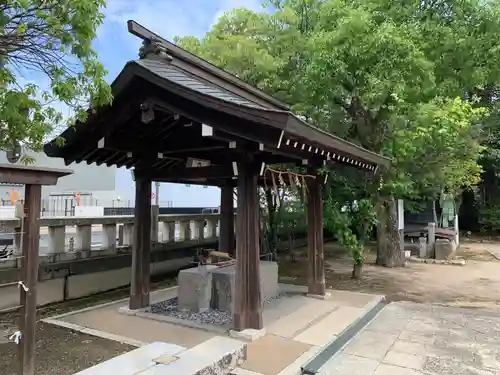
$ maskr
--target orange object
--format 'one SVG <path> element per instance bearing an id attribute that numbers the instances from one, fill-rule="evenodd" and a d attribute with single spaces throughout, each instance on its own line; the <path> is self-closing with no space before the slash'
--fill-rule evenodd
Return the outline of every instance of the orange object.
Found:
<path id="1" fill-rule="evenodd" d="M 11 203 L 13 207 L 16 203 L 18 199 L 19 201 L 19 193 L 14 190 L 14 188 L 12 188 L 11 191 Z"/>
<path id="2" fill-rule="evenodd" d="M 76 200 L 77 205 L 79 208 L 80 204 L 80 193 L 76 193 L 75 192 L 74 197 Z"/>

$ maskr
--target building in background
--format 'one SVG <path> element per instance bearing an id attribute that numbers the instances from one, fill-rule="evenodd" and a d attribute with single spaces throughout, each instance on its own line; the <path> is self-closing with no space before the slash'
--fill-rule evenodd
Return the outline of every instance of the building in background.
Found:
<path id="1" fill-rule="evenodd" d="M 133 208 L 135 204 L 135 184 L 131 175 L 131 171 L 124 168 L 90 165 L 83 163 L 66 166 L 62 159 L 48 157 L 43 153 L 33 153 L 27 152 L 27 154 L 35 159 L 35 165 L 48 168 L 71 169 L 73 174 L 59 179 L 58 184 L 54 186 L 42 186 L 42 216 L 66 216 L 74 214 L 74 208 L 78 203 L 82 206 L 99 206 L 107 208 Z M 215 207 L 220 206 L 220 189 L 215 187 L 205 187 L 193 185 L 162 183 L 159 190 L 159 207 L 190 207 L 194 208 Z M 24 185 L 0 184 L 0 206 L 11 206 L 13 198 L 20 200 L 24 200 Z M 8 163 L 5 151 L 0 151 L 0 163 Z M 119 210 L 111 210 L 115 214 L 130 214 L 129 210 Z M 152 190 L 152 198 L 155 202 L 156 190 L 153 183 Z"/>
<path id="2" fill-rule="evenodd" d="M 89 165 L 85 163 L 65 166 L 63 159 L 49 158 L 43 153 L 26 153 L 37 161 L 33 165 L 49 168 L 71 169 L 75 173 L 59 179 L 56 186 L 42 186 L 42 214 L 48 216 L 60 216 L 71 215 L 76 204 L 88 206 L 122 207 L 133 206 L 134 202 L 122 192 L 116 190 L 116 167 Z M 0 205 L 12 205 L 12 198 L 24 199 L 24 189 L 23 185 L 0 184 Z M 0 151 L 0 163 L 9 163 L 5 152 Z"/>

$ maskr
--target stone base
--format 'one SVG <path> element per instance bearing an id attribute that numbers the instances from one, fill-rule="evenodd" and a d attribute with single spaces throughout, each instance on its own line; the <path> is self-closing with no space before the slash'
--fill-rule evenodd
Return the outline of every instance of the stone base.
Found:
<path id="1" fill-rule="evenodd" d="M 192 311 L 199 312 L 209 308 L 216 309 L 223 311 L 234 312 L 234 306 L 235 285 L 236 273 L 236 265 L 221 267 L 210 265 L 208 266 L 202 266 L 180 271 L 178 281 L 179 286 L 178 295 L 179 307 L 189 309 Z M 260 278 L 261 297 L 262 303 L 268 299 L 279 294 L 278 277 L 278 266 L 276 262 L 261 261 L 259 266 Z"/>
<path id="2" fill-rule="evenodd" d="M 242 340 L 245 341 L 253 341 L 257 340 L 261 338 L 266 334 L 266 330 L 264 328 L 259 330 L 253 329 L 245 329 L 241 331 L 230 330 L 230 336 L 236 339 Z"/>
<path id="3" fill-rule="evenodd" d="M 438 260 L 444 260 L 451 259 L 454 257 L 456 250 L 457 246 L 454 242 L 447 239 L 437 239 L 435 243 L 435 259 Z"/>
<path id="4" fill-rule="evenodd" d="M 330 299 L 331 295 L 331 293 L 330 292 L 326 292 L 325 295 L 310 294 L 306 294 L 306 296 L 312 298 L 322 300 L 326 300 Z"/>
<path id="5" fill-rule="evenodd" d="M 178 280 L 179 287 L 178 292 L 178 304 L 179 308 L 197 312 L 202 312 L 208 310 L 210 307 L 212 292 L 212 271 L 218 267 L 211 265 L 206 265 L 179 271 Z"/>

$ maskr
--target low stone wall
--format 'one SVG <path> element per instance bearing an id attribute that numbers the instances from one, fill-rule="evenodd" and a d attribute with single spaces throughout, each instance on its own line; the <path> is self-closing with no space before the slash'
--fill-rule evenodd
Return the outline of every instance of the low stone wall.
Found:
<path id="1" fill-rule="evenodd" d="M 37 300 L 39 306 L 87 296 L 111 290 L 129 285 L 131 280 L 131 251 L 129 247 L 116 250 L 104 250 L 55 254 L 40 257 L 39 279 Z M 178 243 L 165 243 L 155 244 L 152 251 L 150 268 L 152 276 L 167 274 L 188 266 L 194 258 L 197 248 L 201 247 L 216 246 L 217 240 L 193 241 Z M 6 260 L 0 263 L 0 284 L 16 282 L 20 279 L 20 258 Z M 0 311 L 17 307 L 19 303 L 19 290 L 17 285 L 0 288 Z"/>
<path id="2" fill-rule="evenodd" d="M 37 300 L 39 306 L 93 295 L 129 285 L 131 280 L 131 268 L 132 258 L 130 248 L 118 248 L 117 250 L 109 249 L 63 253 L 40 256 L 38 295 Z M 156 276 L 177 271 L 190 265 L 196 253 L 196 249 L 204 247 L 216 247 L 218 239 L 185 241 L 177 243 L 158 243 L 153 245 L 153 250 L 151 254 L 151 275 Z M 17 282 L 20 278 L 21 261 L 19 257 L 11 259 L 0 260 L 0 284 Z M 19 289 L 16 285 L 0 288 L 0 311 L 14 308 L 19 305 Z M 294 245 L 298 247 L 305 245 L 305 239 L 298 239 Z"/>
<path id="3" fill-rule="evenodd" d="M 105 216 L 101 217 L 46 217 L 40 219 L 41 233 L 48 236 L 48 254 L 40 256 L 38 295 L 38 304 L 43 305 L 91 295 L 127 286 L 131 279 L 131 248 L 133 244 L 134 216 Z M 176 271 L 188 265 L 196 253 L 196 249 L 206 247 L 217 248 L 219 215 L 158 215 L 157 211 L 153 210 L 151 233 L 152 246 L 151 259 L 151 275 L 156 276 Z M 20 279 L 21 258 L 13 257 L 0 260 L 0 311 L 16 308 L 19 304 L 19 290 L 16 284 Z M 14 254 L 20 255 L 21 228 L 19 219 L 0 219 L 0 228 L 13 235 L 14 246 Z M 102 227 L 102 249 L 94 249 L 92 243 L 93 226 Z M 282 241 L 279 247 L 284 248 L 303 246 L 307 240 L 302 238 Z M 66 247 L 66 233 L 75 233 L 74 246 Z M 288 238 L 293 228 L 286 226 L 281 233 L 280 239 Z"/>

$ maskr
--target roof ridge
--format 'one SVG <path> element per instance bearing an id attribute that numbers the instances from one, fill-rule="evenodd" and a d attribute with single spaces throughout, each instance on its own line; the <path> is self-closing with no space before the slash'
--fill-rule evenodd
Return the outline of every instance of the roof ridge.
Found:
<path id="1" fill-rule="evenodd" d="M 203 83 L 223 91 L 230 95 L 236 96 L 243 101 L 246 101 L 255 106 L 259 106 L 263 109 L 275 110 L 274 109 L 270 109 L 263 106 L 256 102 L 250 100 L 237 93 L 233 92 L 222 86 L 205 78 L 195 74 L 192 72 L 180 66 L 174 64 L 170 64 L 169 61 L 164 61 L 160 59 L 139 59 L 133 61 L 137 62 L 141 62 L 146 60 L 151 61 L 156 61 L 162 64 L 168 65 L 170 67 L 185 74 L 194 80 L 203 82 Z"/>
<path id="2" fill-rule="evenodd" d="M 251 85 L 234 75 L 216 66 L 208 61 L 197 56 L 151 31 L 133 20 L 127 22 L 129 32 L 134 35 L 144 40 L 154 40 L 162 44 L 166 48 L 165 52 L 170 55 L 213 75 L 220 79 L 225 80 L 245 91 L 276 107 L 278 107 L 284 110 L 289 110 L 290 106 L 282 102 L 273 96 L 268 94 L 261 90 Z"/>

